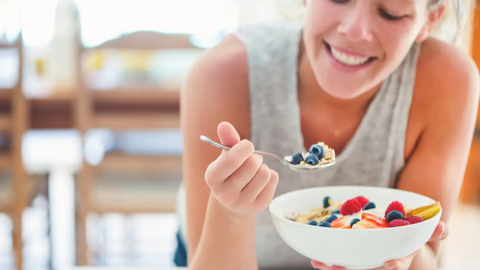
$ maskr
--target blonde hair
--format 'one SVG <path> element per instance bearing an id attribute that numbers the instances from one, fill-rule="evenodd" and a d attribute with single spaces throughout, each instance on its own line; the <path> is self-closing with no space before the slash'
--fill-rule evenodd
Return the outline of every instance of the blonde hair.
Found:
<path id="1" fill-rule="evenodd" d="M 446 42 L 461 45 L 461 37 L 467 26 L 471 15 L 471 11 L 475 6 L 475 0 L 431 0 L 430 7 L 433 9 L 438 8 L 441 4 L 445 4 L 445 11 L 441 18 L 434 26 L 430 35 Z M 305 9 L 301 0 L 274 0 L 279 8 L 279 13 L 281 17 L 288 20 L 303 21 L 305 14 Z"/>

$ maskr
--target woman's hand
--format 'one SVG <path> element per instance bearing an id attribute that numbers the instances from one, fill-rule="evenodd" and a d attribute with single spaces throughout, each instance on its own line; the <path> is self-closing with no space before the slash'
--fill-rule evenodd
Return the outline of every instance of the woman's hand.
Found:
<path id="1" fill-rule="evenodd" d="M 399 259 L 386 262 L 383 267 L 372 269 L 375 270 L 408 270 L 410 267 L 414 258 L 419 253 L 419 249 L 417 251 L 411 254 L 404 258 Z M 438 226 L 429 241 L 429 242 L 434 241 L 440 241 L 445 239 L 448 235 L 448 228 L 444 222 L 439 222 Z M 321 262 L 316 261 L 312 260 L 312 265 L 315 269 L 328 270 L 348 270 L 344 268 L 337 266 L 333 266 L 331 267 L 327 266 Z"/>
<path id="2" fill-rule="evenodd" d="M 253 154 L 254 148 L 253 144 L 247 140 L 240 141 L 240 137 L 234 127 L 230 123 L 224 122 L 218 126 L 218 135 L 223 145 L 233 146 L 229 151 L 223 150 L 221 155 L 208 166 L 205 175 L 206 182 L 215 197 L 223 206 L 236 213 L 252 213 L 263 211 L 272 201 L 279 177 L 276 171 L 269 169 L 269 167 L 263 163 L 263 157 L 257 154 Z"/>

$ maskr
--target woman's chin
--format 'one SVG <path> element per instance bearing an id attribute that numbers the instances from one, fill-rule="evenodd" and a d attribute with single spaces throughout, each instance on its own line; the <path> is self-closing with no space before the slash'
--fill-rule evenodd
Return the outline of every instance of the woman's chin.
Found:
<path id="1" fill-rule="evenodd" d="M 327 94 L 335 98 L 345 100 L 354 99 L 358 97 L 362 94 L 365 93 L 359 89 L 358 86 L 352 86 L 346 85 L 344 86 L 339 86 L 325 87 L 324 90 Z"/>

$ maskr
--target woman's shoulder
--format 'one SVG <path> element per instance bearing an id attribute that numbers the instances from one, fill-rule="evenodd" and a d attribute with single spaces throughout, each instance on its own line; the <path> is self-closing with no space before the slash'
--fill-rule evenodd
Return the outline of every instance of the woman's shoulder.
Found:
<path id="1" fill-rule="evenodd" d="M 198 58 L 190 69 L 182 90 L 181 97 L 183 118 L 196 118 L 202 113 L 204 120 L 194 125 L 199 125 L 198 129 L 202 129 L 207 136 L 215 136 L 215 133 L 210 134 L 204 130 L 216 130 L 216 126 L 222 121 L 227 121 L 233 124 L 242 137 L 248 138 L 249 116 L 248 112 L 249 108 L 248 77 L 246 53 L 245 48 L 241 42 L 233 35 L 229 34 L 218 44 L 214 47 L 207 50 Z"/>
<path id="2" fill-rule="evenodd" d="M 436 39 L 431 38 L 422 43 L 417 65 L 417 71 L 415 85 L 415 94 L 422 107 L 424 112 L 428 112 L 431 115 L 441 115 L 447 113 L 454 113 L 470 105 L 476 106 L 478 101 L 480 82 L 479 71 L 474 61 L 466 52 L 459 48 Z"/>

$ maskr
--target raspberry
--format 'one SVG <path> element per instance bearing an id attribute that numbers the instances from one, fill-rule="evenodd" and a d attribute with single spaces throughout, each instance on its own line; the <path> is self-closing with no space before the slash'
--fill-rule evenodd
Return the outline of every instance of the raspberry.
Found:
<path id="1" fill-rule="evenodd" d="M 405 220 L 395 219 L 388 223 L 388 227 L 399 227 L 409 225 L 411 224 L 409 222 Z"/>
<path id="2" fill-rule="evenodd" d="M 385 217 L 386 219 L 389 212 L 394 210 L 398 211 L 404 215 L 402 216 L 405 216 L 405 212 L 404 207 L 401 203 L 397 201 L 393 201 L 387 208 L 385 213 Z"/>
<path id="3" fill-rule="evenodd" d="M 359 197 L 354 198 L 358 200 L 362 208 L 370 202 L 368 199 L 362 196 L 357 196 Z"/>
<path id="4" fill-rule="evenodd" d="M 340 212 L 343 216 L 351 215 L 355 213 L 360 212 L 362 208 L 359 201 L 356 199 L 349 199 L 351 200 L 347 200 L 344 204 L 343 202 Z"/>
<path id="5" fill-rule="evenodd" d="M 409 216 L 404 219 L 409 222 L 411 224 L 413 224 L 418 223 L 423 221 L 423 218 L 416 216 Z"/>

